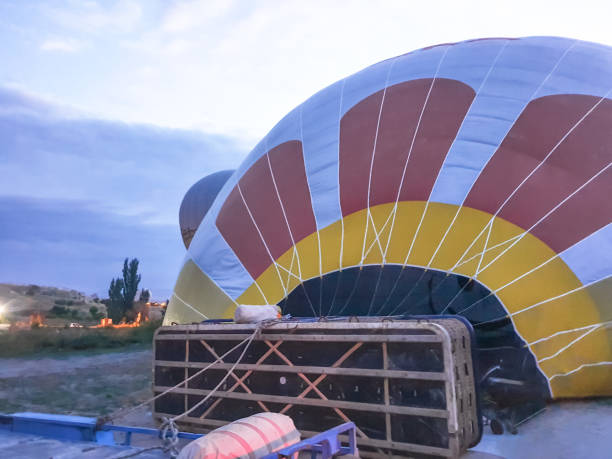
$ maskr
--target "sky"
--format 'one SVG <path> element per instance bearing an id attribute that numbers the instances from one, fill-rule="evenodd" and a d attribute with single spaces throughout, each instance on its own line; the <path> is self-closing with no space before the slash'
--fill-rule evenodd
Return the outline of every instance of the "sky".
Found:
<path id="1" fill-rule="evenodd" d="M 105 296 L 110 278 L 119 274 L 123 257 L 139 257 L 144 285 L 152 290 L 154 298 L 165 299 L 170 293 L 185 253 L 178 226 L 178 209 L 184 193 L 197 179 L 220 169 L 235 169 L 251 148 L 285 114 L 323 87 L 378 61 L 432 44 L 495 36 L 557 35 L 612 45 L 612 1 L 433 1 L 207 0 L 173 1 L 169 0 L 43 1 L 0 0 L 0 282 L 63 286 Z"/>

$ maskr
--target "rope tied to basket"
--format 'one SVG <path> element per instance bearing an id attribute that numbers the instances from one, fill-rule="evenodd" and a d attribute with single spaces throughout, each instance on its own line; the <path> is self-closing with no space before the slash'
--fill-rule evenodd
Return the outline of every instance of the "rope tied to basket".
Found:
<path id="1" fill-rule="evenodd" d="M 176 424 L 176 421 L 186 416 L 208 401 L 214 395 L 230 376 L 244 357 L 251 343 L 256 337 L 260 337 L 262 329 L 279 322 L 279 318 L 258 322 L 253 333 L 202 369 L 170 388 L 154 396 L 135 406 L 125 410 L 121 410 L 112 416 L 107 416 L 99 417 L 96 424 L 97 428 L 101 428 L 103 424 L 110 423 L 117 419 L 124 417 L 128 414 L 151 403 L 176 389 L 202 374 L 209 369 L 224 359 L 233 352 L 244 345 L 244 348 L 238 358 L 220 381 L 205 397 L 192 407 L 182 413 L 170 418 L 164 417 L 159 429 L 159 433 L 163 444 L 162 449 L 166 452 L 168 452 L 173 459 L 178 455 L 178 439 L 179 430 Z"/>
<path id="2" fill-rule="evenodd" d="M 173 419 L 165 417 L 164 416 L 162 424 L 160 427 L 160 434 L 163 446 L 162 445 L 162 450 L 167 453 L 169 453 L 172 458 L 176 458 L 179 454 L 178 445 L 179 437 L 178 439 L 179 430 L 175 423 Z"/>

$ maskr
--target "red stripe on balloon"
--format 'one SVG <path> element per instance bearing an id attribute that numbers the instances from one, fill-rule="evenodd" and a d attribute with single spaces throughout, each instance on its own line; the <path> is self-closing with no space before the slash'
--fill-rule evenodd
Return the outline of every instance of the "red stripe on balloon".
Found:
<path id="1" fill-rule="evenodd" d="M 606 198 L 602 199 L 603 195 L 609 198 L 612 194 L 612 168 L 608 168 L 561 206 L 533 229 L 531 233 L 545 242 L 557 253 L 561 252 L 608 224 L 612 221 L 612 199 Z"/>
<path id="2" fill-rule="evenodd" d="M 239 182 L 245 201 L 274 259 L 276 259 L 291 246 L 291 239 L 273 181 L 267 155 L 264 155 L 248 169 Z"/>
<path id="3" fill-rule="evenodd" d="M 372 172 L 370 202 L 371 206 L 396 201 L 403 173 L 416 127 L 431 84 L 431 79 L 422 79 L 392 86 L 387 89 L 382 111 Z M 351 166 L 348 160 L 344 167 Z M 367 170 L 369 175 L 369 163 Z"/>
<path id="4" fill-rule="evenodd" d="M 400 201 L 428 200 L 438 174 L 446 156 L 470 107 L 475 96 L 475 91 L 470 87 L 458 81 L 447 79 L 436 79 L 432 89 L 420 122 L 419 130 L 414 143 L 400 194 Z"/>
<path id="5" fill-rule="evenodd" d="M 339 176 L 340 188 L 340 201 L 343 217 L 367 207 L 369 174 L 379 112 L 382 99 L 382 90 L 366 98 L 347 112 L 343 117 L 340 124 Z"/>
<path id="6" fill-rule="evenodd" d="M 239 185 L 246 208 L 236 186 L 219 212 L 216 224 L 222 235 L 253 278 L 257 278 L 272 262 L 270 255 L 275 260 L 292 247 L 292 236 L 296 243 L 317 230 L 306 174 L 301 142 L 291 141 L 279 145 L 260 158 L 248 169 L 240 180 Z"/>
<path id="7" fill-rule="evenodd" d="M 370 206 L 396 201 L 399 192 L 399 200 L 427 200 L 444 159 L 475 96 L 474 89 L 456 80 L 439 78 L 432 86 L 432 79 L 413 80 L 388 87 L 381 113 L 382 90 L 365 99 L 347 112 L 341 121 L 340 144 L 340 186 L 342 211 L 345 216 L 368 206 L 368 186 L 370 186 Z M 373 164 L 372 162 L 379 112 L 380 119 Z M 407 160 L 408 162 L 403 182 L 402 177 Z M 369 184 L 371 163 L 372 167 L 371 185 Z M 414 136 L 418 125 L 418 134 Z M 423 107 L 427 100 L 424 112 Z"/>
<path id="8" fill-rule="evenodd" d="M 216 224 L 221 234 L 240 260 L 252 277 L 255 278 L 270 264 L 270 258 L 244 203 L 236 186 L 230 193 L 223 205 L 217 217 Z"/>
<path id="9" fill-rule="evenodd" d="M 295 244 L 317 230 L 315 218 L 312 206 L 311 196 L 306 174 L 301 141 L 290 141 L 277 146 L 268 153 L 273 173 Z"/>
<path id="10" fill-rule="evenodd" d="M 601 99 L 592 96 L 578 95 L 554 95 L 534 100 L 527 106 L 497 151 L 478 178 L 466 200 L 465 205 L 494 214 L 502 206 L 499 216 L 525 229 L 530 228 L 562 201 L 612 161 L 612 101 L 605 100 L 580 122 L 581 118 Z M 568 221 L 574 219 L 560 209 L 556 218 L 564 214 L 569 220 L 563 223 L 566 227 L 561 232 L 546 225 L 539 225 L 538 237 L 556 250 L 563 250 L 601 226 L 601 218 L 610 222 L 610 213 L 602 215 L 595 207 L 601 207 L 600 197 L 594 197 L 591 202 L 580 200 L 587 210 L 581 221 Z M 521 185 L 541 162 L 540 167 Z M 514 191 L 514 194 L 504 206 L 503 203 Z M 554 149 L 553 153 L 542 163 L 543 159 Z M 566 138 L 555 148 L 567 133 Z M 591 196 L 581 192 L 580 196 Z"/>
<path id="11" fill-rule="evenodd" d="M 594 104 L 591 96 L 548 96 L 530 102 L 503 141 L 501 145 L 479 176 L 466 199 L 464 205 L 495 214 L 504 202 L 526 177 L 542 161 L 555 145 L 579 120 Z"/>

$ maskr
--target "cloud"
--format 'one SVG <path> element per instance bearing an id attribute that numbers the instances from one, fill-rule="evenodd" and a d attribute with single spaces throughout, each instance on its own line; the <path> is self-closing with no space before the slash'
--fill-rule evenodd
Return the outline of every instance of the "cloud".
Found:
<path id="1" fill-rule="evenodd" d="M 62 6 L 57 5 L 49 6 L 44 4 L 43 9 L 48 17 L 57 24 L 70 29 L 90 32 L 95 31 L 112 30 L 122 32 L 127 32 L 133 30 L 141 20 L 143 13 L 141 2 L 133 0 L 124 0 L 113 2 L 104 2 L 73 0 Z"/>
<path id="2" fill-rule="evenodd" d="M 33 91 L 50 95 L 67 103 L 111 119 L 223 133 L 256 142 L 290 110 L 320 89 L 373 63 L 432 44 L 490 36 L 559 35 L 612 44 L 608 17 L 612 14 L 612 2 L 583 0 L 581 9 L 568 2 L 536 2 L 529 0 L 494 2 L 481 0 L 414 2 L 399 0 L 376 2 L 369 0 L 262 0 L 255 2 L 228 0 L 152 0 L 100 1 L 68 0 L 50 3 L 40 1 L 26 11 L 21 2 L 0 2 L 0 39 L 8 45 L 0 48 L 0 81 L 17 81 Z M 40 53 L 37 46 L 48 37 L 72 37 L 88 45 L 77 53 L 62 55 L 60 66 L 58 53 Z M 36 54 L 30 54 L 34 42 Z"/>
<path id="3" fill-rule="evenodd" d="M 185 53 L 193 47 L 193 43 L 188 40 L 180 39 L 173 39 L 161 48 L 161 51 L 168 54 L 175 55 Z"/>
<path id="4" fill-rule="evenodd" d="M 0 88 L 0 213 L 3 217 L 0 232 L 0 281 L 59 285 L 104 294 L 106 284 L 119 268 L 124 257 L 137 257 L 142 260 L 145 284 L 164 297 L 171 290 L 184 254 L 178 223 L 179 205 L 186 190 L 202 177 L 218 170 L 236 167 L 247 150 L 231 138 L 194 131 L 161 128 L 149 125 L 131 124 L 83 117 L 74 112 L 67 116 L 62 108 L 10 88 Z"/>
<path id="5" fill-rule="evenodd" d="M 156 298 L 162 300 L 166 299 L 170 293 L 177 275 L 184 252 L 177 225 L 147 225 L 135 217 L 122 217 L 98 209 L 95 204 L 73 200 L 59 200 L 0 197 L 0 215 L 9 216 L 0 227 L 0 249 L 2 256 L 0 263 L 0 281 L 25 284 L 31 283 L 72 288 L 104 296 L 111 278 L 119 275 L 124 257 L 135 257 L 139 259 L 143 278 L 141 286 L 151 288 Z"/>
<path id="6" fill-rule="evenodd" d="M 200 27 L 204 27 L 224 16 L 234 8 L 235 2 L 231 0 L 193 0 L 191 1 L 183 1 L 177 2 L 167 10 L 162 21 L 161 28 L 163 31 L 172 33 L 185 32 Z"/>
<path id="7" fill-rule="evenodd" d="M 149 125 L 131 124 L 74 116 L 66 117 L 61 110 L 55 110 L 52 104 L 41 101 L 13 90 L 0 88 L 0 173 L 3 179 L 0 183 L 0 195 L 61 199 L 79 198 L 97 203 L 104 208 L 123 215 L 137 215 L 145 221 L 153 223 L 176 223 L 179 205 L 186 190 L 201 177 L 218 170 L 236 168 L 247 149 L 232 138 L 195 131 L 161 128 Z"/>
<path id="8" fill-rule="evenodd" d="M 48 39 L 43 42 L 40 46 L 41 51 L 48 51 L 65 52 L 70 53 L 78 51 L 83 47 L 82 43 L 75 40 L 67 39 Z"/>
<path id="9" fill-rule="evenodd" d="M 22 116 L 26 115 L 35 116 L 67 116 L 62 114 L 63 108 L 41 98 L 28 93 L 22 89 L 15 86 L 0 86 L 0 117 L 13 116 Z"/>

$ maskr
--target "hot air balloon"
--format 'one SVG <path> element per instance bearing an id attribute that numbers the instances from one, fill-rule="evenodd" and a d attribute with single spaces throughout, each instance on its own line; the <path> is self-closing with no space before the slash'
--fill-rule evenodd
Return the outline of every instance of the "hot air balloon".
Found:
<path id="1" fill-rule="evenodd" d="M 474 324 L 483 367 L 495 370 L 495 364 L 537 385 L 544 395 L 557 398 L 612 395 L 612 99 L 612 48 L 565 38 L 533 37 L 516 39 L 496 38 L 433 46 L 383 61 L 329 86 L 293 110 L 264 137 L 224 185 L 193 236 L 165 318 L 166 325 L 231 317 L 237 305 L 279 304 L 283 313 L 297 316 L 457 314 Z"/>
<path id="2" fill-rule="evenodd" d="M 217 195 L 234 171 L 232 170 L 223 170 L 211 174 L 201 179 L 189 188 L 182 201 L 179 211 L 179 224 L 184 245 L 188 248 L 194 235 L 202 220 L 210 208 Z"/>

